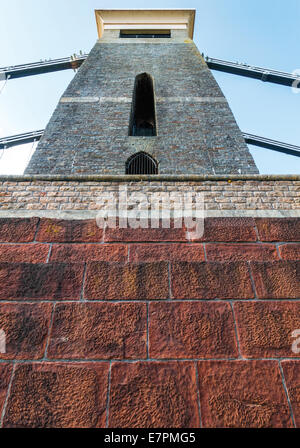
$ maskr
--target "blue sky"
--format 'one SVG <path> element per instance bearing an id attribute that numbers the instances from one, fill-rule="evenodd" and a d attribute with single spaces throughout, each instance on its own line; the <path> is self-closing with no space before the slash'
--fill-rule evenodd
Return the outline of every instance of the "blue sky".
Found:
<path id="1" fill-rule="evenodd" d="M 300 0 L 291 0 L 287 3 L 283 0 L 213 0 L 179 1 L 154 0 L 146 6 L 153 8 L 196 8 L 195 41 L 200 51 L 212 57 L 247 63 L 258 66 L 291 72 L 300 68 L 299 46 L 300 38 Z M 94 9 L 109 8 L 144 8 L 144 2 L 129 0 L 125 3 L 120 1 L 78 0 L 0 0 L 0 66 L 4 66 L 37 61 L 43 59 L 64 57 L 80 51 L 89 52 L 97 38 Z M 212 72 L 227 98 L 239 125 L 243 131 L 294 144 L 300 145 L 300 94 L 296 94 L 289 88 L 227 74 Z M 57 103 L 75 73 L 72 70 L 8 81 L 0 97 L 0 135 L 4 136 L 44 128 L 48 121 Z M 262 174 L 300 174 L 300 158 L 282 155 L 269 150 L 249 147 Z M 33 145 L 25 145 L 4 152 L 0 161 L 0 174 L 22 174 L 30 155 Z"/>

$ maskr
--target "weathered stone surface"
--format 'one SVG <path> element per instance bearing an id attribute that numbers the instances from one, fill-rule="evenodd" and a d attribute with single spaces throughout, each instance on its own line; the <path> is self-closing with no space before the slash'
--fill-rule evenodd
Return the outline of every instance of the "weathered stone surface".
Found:
<path id="1" fill-rule="evenodd" d="M 300 429 L 300 361 L 284 361 L 281 363 L 283 370 L 289 397 L 291 404 L 296 426 Z"/>
<path id="2" fill-rule="evenodd" d="M 116 228 L 105 228 L 105 242 L 112 242 L 116 241 L 125 242 L 143 242 L 160 241 L 164 242 L 171 241 L 175 241 L 186 242 L 186 231 L 184 227 L 180 228 L 174 228 L 171 223 L 171 228 L 160 228 L 156 229 L 150 227 L 150 220 L 147 228 L 141 228 L 133 229 L 129 227 L 124 229 L 118 227 Z"/>
<path id="3" fill-rule="evenodd" d="M 149 313 L 149 354 L 150 358 L 184 359 L 189 358 L 233 358 L 238 356 L 237 347 L 235 337 L 233 315 L 229 304 L 217 303 L 201 303 L 197 302 L 173 303 L 151 303 Z"/>
<path id="4" fill-rule="evenodd" d="M 293 426 L 288 404 L 283 385 L 278 363 L 271 361 L 203 361 L 198 363 L 199 373 L 200 400 L 202 423 L 204 427 L 249 428 L 281 428 Z"/>
<path id="5" fill-rule="evenodd" d="M 275 218 L 257 218 L 255 220 L 261 241 L 300 241 L 300 222 L 299 218 L 291 218 L 287 219 Z"/>
<path id="6" fill-rule="evenodd" d="M 119 244 L 114 245 L 102 244 L 56 244 L 52 247 L 50 259 L 51 262 L 63 262 L 66 260 L 72 263 L 78 262 L 95 261 L 125 262 L 128 258 L 128 246 Z"/>
<path id="7" fill-rule="evenodd" d="M 1 363 L 0 366 L 0 415 L 2 414 L 3 408 L 6 398 L 10 380 L 12 372 L 12 365 L 4 363 Z"/>
<path id="8" fill-rule="evenodd" d="M 165 363 L 155 362 L 145 363 L 138 363 L 116 363 L 112 364 L 111 379 L 109 427 L 135 428 L 192 428 L 199 427 L 199 416 L 197 400 L 196 369 L 192 362 L 171 362 Z"/>
<path id="9" fill-rule="evenodd" d="M 233 305 L 235 311 L 241 351 L 243 356 L 249 358 L 270 358 L 295 357 L 300 356 L 295 354 L 292 350 L 293 339 L 292 334 L 294 330 L 300 328 L 300 301 L 295 303 L 283 301 L 284 302 L 255 302 L 249 303 L 241 302 Z"/>
<path id="10" fill-rule="evenodd" d="M 296 423 L 300 426 L 299 385 L 299 354 L 294 351 L 297 343 L 294 330 L 300 329 L 299 313 L 299 264 L 292 257 L 298 242 L 288 242 L 284 237 L 276 242 L 277 249 L 286 260 L 267 262 L 250 261 L 218 262 L 203 261 L 202 246 L 232 249 L 232 257 L 242 258 L 248 247 L 259 246 L 266 256 L 272 257 L 275 242 L 265 243 L 255 240 L 253 220 L 231 226 L 221 218 L 216 220 L 210 234 L 211 240 L 197 243 L 173 239 L 167 234 L 164 242 L 162 233 L 144 233 L 137 242 L 106 242 L 90 232 L 94 221 L 63 223 L 57 233 L 58 242 L 47 241 L 46 236 L 53 240 L 52 232 L 45 232 L 45 242 L 11 242 L 1 244 L 18 250 L 8 263 L 0 263 L 0 327 L 7 335 L 6 354 L 0 353 L 0 411 L 7 397 L 4 427 L 105 427 L 107 408 L 110 427 L 199 427 L 196 367 L 201 359 L 199 374 L 202 426 L 217 427 L 292 427 L 285 384 Z M 51 245 L 53 257 L 67 262 L 17 263 L 17 254 L 28 256 L 32 247 Z M 12 367 L 7 360 L 15 360 L 15 376 L 8 396 Z M 108 389 L 109 360 L 113 360 L 111 385 Z M 89 262 L 94 257 L 109 257 L 110 261 Z M 58 221 L 48 220 L 47 226 L 56 225 Z M 236 335 L 239 341 L 239 353 L 236 346 Z M 85 276 L 83 264 L 88 261 Z M 156 253 L 161 262 L 154 262 Z M 284 374 L 278 369 L 281 361 Z M 200 262 L 193 261 L 195 256 L 200 258 Z M 254 300 L 254 286 L 258 300 Z M 21 237 L 16 230 L 16 240 Z M 231 309 L 233 304 L 235 322 Z"/>
<path id="11" fill-rule="evenodd" d="M 207 262 L 209 263 L 173 263 L 171 266 L 171 288 L 174 299 L 245 299 L 254 298 L 248 267 L 245 262 L 227 263 Z"/>
<path id="12" fill-rule="evenodd" d="M 54 363 L 41 363 L 39 364 L 26 364 L 17 366 L 5 415 L 3 427 L 12 428 L 92 428 L 105 427 L 108 372 L 109 366 L 103 363 L 60 364 Z"/>
<path id="13" fill-rule="evenodd" d="M 168 264 L 163 262 L 155 263 L 123 264 L 118 263 L 96 262 L 88 263 L 84 295 L 86 299 L 111 300 L 138 300 L 167 299 L 169 295 L 168 268 Z"/>
<path id="14" fill-rule="evenodd" d="M 36 239 L 42 242 L 101 242 L 103 238 L 103 230 L 96 225 L 96 220 L 90 220 L 84 221 L 78 220 L 63 220 L 45 219 L 41 219 L 39 228 Z"/>
<path id="15" fill-rule="evenodd" d="M 296 244 L 291 244 L 293 243 L 290 244 L 280 245 L 279 248 L 280 255 L 282 259 L 289 260 L 299 260 L 300 262 L 300 243 Z"/>
<path id="16" fill-rule="evenodd" d="M 278 261 L 280 262 L 261 263 L 251 262 L 251 267 L 258 298 L 263 299 L 296 299 L 300 297 L 300 284 L 299 280 L 300 276 L 300 263 L 296 261 Z"/>
<path id="17" fill-rule="evenodd" d="M 257 236 L 255 230 L 255 223 L 253 218 L 207 218 L 204 222 L 204 235 L 200 240 L 210 242 L 214 241 L 227 242 L 253 242 L 257 241 Z M 215 195 L 219 194 L 216 190 Z"/>
<path id="18" fill-rule="evenodd" d="M 263 261 L 278 260 L 279 258 L 276 247 L 275 245 L 259 244 L 246 244 L 243 243 L 239 244 L 206 244 L 205 248 L 207 256 L 207 261 L 235 261 L 244 260 Z"/>
<path id="19" fill-rule="evenodd" d="M 138 244 L 130 245 L 130 262 L 135 262 L 167 261 L 196 261 L 200 262 L 205 260 L 203 245 L 199 244 L 175 244 Z"/>
<path id="20" fill-rule="evenodd" d="M 18 263 L 22 262 L 31 263 L 41 263 L 46 262 L 49 251 L 49 244 L 0 244 L 0 262 L 5 262 Z"/>
<path id="21" fill-rule="evenodd" d="M 0 300 L 6 300 L 10 299 L 17 300 L 39 300 L 43 299 L 50 300 L 75 299 L 79 299 L 81 294 L 82 281 L 83 275 L 83 266 L 79 264 L 56 263 L 46 264 L 36 264 L 16 263 L 12 264 L 6 263 L 0 263 L 0 280 L 2 287 L 0 290 Z"/>
<path id="22" fill-rule="evenodd" d="M 56 306 L 48 352 L 48 357 L 56 359 L 137 359 L 146 358 L 147 322 L 147 315 L 146 304 L 138 303 L 81 303 L 69 304 L 59 304 Z"/>
<path id="23" fill-rule="evenodd" d="M 282 212 L 300 210 L 299 180 L 277 178 L 275 181 L 270 180 L 266 182 L 245 179 L 241 181 L 225 181 L 216 177 L 211 180 L 200 179 L 196 181 L 182 180 L 175 182 L 166 180 L 159 182 L 148 180 L 131 182 L 127 184 L 129 193 L 133 192 L 147 194 L 167 192 L 182 195 L 187 192 L 200 193 L 205 193 L 204 210 L 227 210 L 248 212 L 252 210 L 253 216 L 264 210 Z M 108 182 L 101 179 L 94 182 L 84 181 L 77 182 L 76 179 L 57 182 L 50 180 L 39 181 L 31 185 L 30 179 L 25 182 L 18 182 L 21 195 L 13 196 L 16 182 L 0 182 L 0 209 L 5 210 L 36 210 L 39 216 L 41 209 L 54 214 L 55 209 L 59 212 L 89 211 L 102 210 L 101 200 L 107 193 L 118 197 L 120 182 L 116 181 Z M 219 218 L 207 218 L 205 222 L 205 229 L 204 240 L 198 237 L 197 240 L 233 242 L 238 241 L 245 242 L 257 240 L 253 218 L 227 218 L 223 220 Z M 123 238 L 133 241 L 164 241 L 164 236 L 159 236 L 161 232 L 135 232 L 137 233 L 114 231 L 110 237 L 119 240 Z M 39 237 L 47 240 L 50 233 L 56 242 L 64 242 L 64 234 L 68 241 L 72 243 L 72 235 L 65 233 L 63 229 L 57 230 L 57 220 L 54 224 L 55 233 L 47 224 L 45 234 Z M 86 232 L 84 242 L 101 241 L 102 229 L 93 230 L 96 221 L 95 219 L 90 232 Z M 185 241 L 186 237 L 183 232 L 173 231 L 169 233 L 165 241 Z M 272 196 L 266 196 L 266 189 L 277 195 L 276 199 Z M 75 242 L 80 240 L 80 224 L 78 224 L 77 235 Z M 286 241 L 279 235 L 274 241 Z M 23 191 L 30 195 L 22 196 Z M 214 225 L 210 225 L 210 221 L 215 221 Z M 296 236 L 294 240 L 299 241 Z M 283 220 L 288 218 L 279 218 Z M 139 236 L 138 240 L 134 239 Z"/>
<path id="24" fill-rule="evenodd" d="M 0 328 L 5 332 L 6 338 L 6 353 L 0 353 L 0 359 L 38 359 L 43 357 L 45 350 L 51 317 L 52 305 L 44 303 L 40 304 L 22 304 L 0 303 Z"/>
<path id="25" fill-rule="evenodd" d="M 0 218 L 0 242 L 30 242 L 34 240 L 35 235 L 37 226 L 39 219 L 37 218 L 20 219 L 14 218 Z"/>

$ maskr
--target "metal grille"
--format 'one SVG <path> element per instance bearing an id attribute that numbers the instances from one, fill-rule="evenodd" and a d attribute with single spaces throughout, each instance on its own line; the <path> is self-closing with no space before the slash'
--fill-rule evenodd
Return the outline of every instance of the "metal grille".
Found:
<path id="1" fill-rule="evenodd" d="M 141 152 L 136 154 L 128 159 L 126 163 L 126 174 L 135 175 L 144 175 L 142 174 L 149 175 L 158 174 L 158 165 L 156 161 L 152 157 L 145 153 Z"/>

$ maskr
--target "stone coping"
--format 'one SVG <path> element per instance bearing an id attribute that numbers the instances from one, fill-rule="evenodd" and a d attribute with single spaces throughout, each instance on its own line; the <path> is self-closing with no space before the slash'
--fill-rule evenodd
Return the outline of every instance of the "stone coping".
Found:
<path id="1" fill-rule="evenodd" d="M 51 174 L 47 175 L 39 174 L 34 175 L 0 175 L 0 182 L 27 182 L 38 181 L 53 181 L 96 182 L 141 182 L 145 181 L 154 182 L 166 181 L 171 182 L 185 182 L 226 181 L 300 181 L 300 175 L 264 175 L 260 174 L 246 175 L 238 175 L 234 174 L 230 175 L 163 175 L 94 175 L 90 174 L 78 175 L 65 175 Z"/>
<path id="2" fill-rule="evenodd" d="M 95 219 L 100 210 L 27 210 L 7 209 L 5 210 L 0 210 L 0 218 L 30 218 L 35 217 L 52 219 L 73 220 L 84 220 Z M 205 218 L 300 218 L 300 210 L 207 210 L 203 213 Z M 172 219 L 172 212 L 170 216 Z"/>

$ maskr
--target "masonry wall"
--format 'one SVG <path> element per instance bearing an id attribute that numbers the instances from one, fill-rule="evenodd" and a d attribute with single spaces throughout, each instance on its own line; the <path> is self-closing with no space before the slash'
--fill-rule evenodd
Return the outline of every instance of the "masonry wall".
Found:
<path id="1" fill-rule="evenodd" d="M 173 31 L 171 39 L 118 39 L 118 31 L 106 32 L 104 38 L 98 41 L 62 97 L 26 170 L 27 174 L 49 173 L 74 174 L 125 174 L 125 163 L 128 157 L 139 151 L 146 151 L 158 160 L 160 174 L 230 174 L 258 173 L 257 169 L 226 100 L 195 45 L 183 32 Z M 135 76 L 145 71 L 154 77 L 157 121 L 158 137 L 128 137 L 128 131 Z"/>
<path id="2" fill-rule="evenodd" d="M 300 232 L 299 219 L 209 219 L 205 221 L 205 234 L 199 242 L 187 242 L 185 229 L 98 229 L 95 219 L 80 221 L 31 218 L 27 219 L 0 219 L 0 326 L 6 337 L 6 349 L 0 351 L 0 427 L 30 428 L 34 427 L 185 428 L 210 427 L 283 428 L 300 427 L 300 354 L 296 349 L 294 333 L 300 326 Z"/>
<path id="3" fill-rule="evenodd" d="M 128 192 L 144 192 L 149 195 L 153 192 L 179 192 L 183 193 L 189 191 L 204 192 L 205 210 L 300 210 L 300 180 L 291 176 L 290 179 L 282 180 L 227 180 L 222 180 L 190 182 L 171 182 L 166 181 L 146 182 L 132 182 L 128 183 L 113 181 L 108 182 L 100 181 L 74 181 L 66 180 L 58 181 L 25 180 L 21 181 L 5 180 L 0 181 L 0 210 L 96 210 L 100 208 L 99 199 L 105 193 L 113 192 L 117 194 L 120 187 L 127 186 Z"/>

